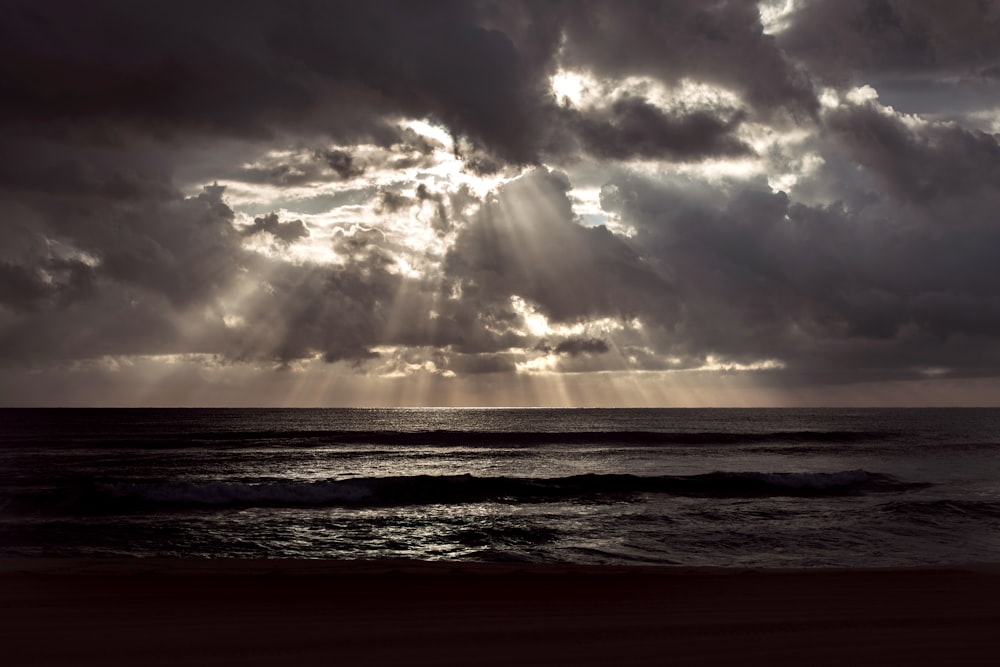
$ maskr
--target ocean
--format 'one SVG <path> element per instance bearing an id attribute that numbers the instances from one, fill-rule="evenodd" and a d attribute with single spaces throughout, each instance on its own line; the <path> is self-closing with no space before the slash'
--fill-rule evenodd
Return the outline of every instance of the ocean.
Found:
<path id="1" fill-rule="evenodd" d="M 862 567 L 963 564 L 1000 561 L 1000 410 L 984 409 L 132 409 L 0 409 L 0 557 L 198 557 L 437 560 L 749 567 Z"/>

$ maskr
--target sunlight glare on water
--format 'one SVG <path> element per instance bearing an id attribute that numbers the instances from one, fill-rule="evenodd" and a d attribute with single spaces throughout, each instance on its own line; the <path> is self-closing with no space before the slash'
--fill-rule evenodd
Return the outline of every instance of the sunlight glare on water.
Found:
<path id="1" fill-rule="evenodd" d="M 948 563 L 994 560 L 1000 541 L 1000 411 L 414 409 L 410 410 L 165 410 L 61 412 L 7 411 L 0 437 L 0 519 L 3 555 L 193 555 L 219 557 L 394 558 L 803 567 Z"/>

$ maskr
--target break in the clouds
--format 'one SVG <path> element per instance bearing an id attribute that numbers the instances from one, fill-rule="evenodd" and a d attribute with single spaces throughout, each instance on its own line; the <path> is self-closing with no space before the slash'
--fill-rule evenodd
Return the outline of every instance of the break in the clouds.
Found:
<path id="1" fill-rule="evenodd" d="M 512 404 L 597 405 L 995 404 L 1000 396 L 1000 218 L 1000 2 L 972 0 L 721 0 L 492 2 L 480 1 L 157 3 L 7 2 L 0 18 L 0 395 L 5 404 L 256 404 L 307 405 Z"/>

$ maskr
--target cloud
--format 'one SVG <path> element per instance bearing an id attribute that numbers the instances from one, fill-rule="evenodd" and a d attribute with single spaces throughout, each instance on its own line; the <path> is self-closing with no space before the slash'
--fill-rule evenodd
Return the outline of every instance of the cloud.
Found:
<path id="1" fill-rule="evenodd" d="M 692 1 L 659 3 L 627 2 L 615 3 L 593 2 L 573 3 L 564 25 L 566 37 L 562 55 L 567 65 L 591 68 L 598 76 L 611 77 L 647 75 L 672 83 L 687 77 L 739 90 L 755 111 L 764 115 L 779 111 L 809 117 L 817 111 L 818 105 L 809 78 L 786 60 L 771 38 L 764 34 L 756 5 L 750 2 L 728 1 L 709 4 Z"/>
<path id="2" fill-rule="evenodd" d="M 552 352 L 560 355 L 564 354 L 573 357 L 584 355 L 606 354 L 610 348 L 604 340 L 597 338 L 569 338 L 561 341 L 553 347 L 543 343 L 536 346 L 536 350 L 547 353 Z"/>
<path id="3" fill-rule="evenodd" d="M 644 99 L 635 97 L 624 97 L 614 101 L 609 108 L 584 113 L 564 111 L 569 125 L 573 130 L 581 148 L 594 157 L 617 159 L 642 158 L 663 158 L 683 161 L 715 156 L 737 156 L 752 153 L 752 149 L 734 134 L 744 116 L 737 112 L 727 119 L 721 118 L 710 112 L 700 111 L 684 114 L 664 112 Z"/>
<path id="4" fill-rule="evenodd" d="M 270 259 L 261 270 L 267 281 L 251 291 L 239 306 L 241 324 L 228 332 L 220 352 L 224 357 L 237 361 L 271 361 L 283 364 L 297 360 L 320 358 L 329 363 L 342 360 L 361 360 L 373 357 L 372 348 L 379 344 L 387 306 L 398 289 L 399 277 L 386 269 L 387 260 L 379 261 L 377 252 L 370 251 L 339 266 L 324 266 L 313 264 L 293 264 Z"/>
<path id="5" fill-rule="evenodd" d="M 320 153 L 320 155 L 326 162 L 331 169 L 342 179 L 346 180 L 357 177 L 364 173 L 364 168 L 356 163 L 354 158 L 349 152 L 341 150 L 328 150 Z"/>
<path id="6" fill-rule="evenodd" d="M 28 266 L 9 263 L 0 263 L 0 304 L 19 311 L 35 309 L 54 302 L 65 303 L 77 300 L 94 289 L 95 276 L 92 267 L 78 260 L 48 258 L 33 266 Z"/>
<path id="7" fill-rule="evenodd" d="M 744 188 L 722 202 L 705 200 L 689 190 L 640 179 L 620 180 L 606 202 L 638 229 L 633 244 L 644 249 L 648 261 L 671 275 L 679 317 L 645 321 L 658 325 L 656 347 L 665 356 L 704 359 L 711 355 L 737 360 L 780 358 L 788 365 L 787 382 L 800 373 L 830 377 L 899 376 L 930 364 L 963 373 L 980 373 L 997 352 L 995 299 L 988 285 L 999 277 L 992 251 L 999 233 L 991 219 L 980 215 L 973 201 L 967 217 L 958 220 L 915 218 L 909 210 L 882 203 L 850 211 L 839 204 L 819 208 L 791 202 L 785 194 Z M 973 341 L 981 356 L 977 366 L 959 341 Z"/>
<path id="8" fill-rule="evenodd" d="M 829 114 L 827 122 L 856 162 L 868 168 L 882 179 L 890 193 L 909 202 L 923 204 L 945 197 L 965 197 L 988 191 L 996 193 L 1000 166 L 1000 148 L 996 136 L 948 124 L 926 123 L 908 124 L 898 116 L 873 104 L 843 107 Z"/>
<path id="9" fill-rule="evenodd" d="M 347 145 L 364 141 L 385 147 L 402 139 L 392 120 L 400 115 L 433 118 L 505 162 L 529 164 L 543 158 L 558 111 L 548 80 L 557 62 L 591 69 L 599 76 L 651 75 L 670 83 L 688 76 L 742 90 L 755 110 L 765 114 L 777 109 L 810 114 L 817 108 L 811 88 L 762 32 L 757 11 L 750 2 L 722 2 L 707 8 L 701 2 L 676 2 L 662 8 L 663 21 L 650 17 L 648 4 L 633 2 L 604 3 L 511 3 L 502 9 L 479 3 L 438 3 L 416 10 L 404 2 L 374 2 L 335 7 L 308 1 L 296 12 L 279 11 L 277 4 L 256 1 L 241 6 L 239 21 L 224 7 L 135 8 L 112 3 L 84 12 L 72 3 L 49 3 L 42 7 L 14 3 L 0 27 L 7 39 L 7 67 L 2 74 L 8 101 L 0 112 L 0 119 L 68 141 L 87 141 L 137 131 L 176 141 L 195 134 L 264 139 L 284 131 L 330 137 Z M 618 114 L 633 132 L 653 119 L 653 142 L 662 141 L 664 118 L 624 101 Z M 358 167 L 344 150 L 320 153 L 341 178 L 354 176 Z M 298 178 L 277 170 L 269 179 Z M 688 122 L 705 123 L 700 114 Z"/>
<path id="10" fill-rule="evenodd" d="M 538 305 L 546 316 L 557 322 L 570 322 L 585 318 L 610 316 L 627 317 L 648 309 L 669 309 L 672 299 L 670 284 L 649 268 L 629 245 L 603 227 L 586 228 L 576 221 L 567 193 L 570 185 L 564 174 L 537 169 L 504 186 L 459 233 L 445 260 L 446 275 L 457 282 L 465 298 L 475 302 L 499 302 L 518 296 Z"/>
<path id="11" fill-rule="evenodd" d="M 277 214 L 273 212 L 265 216 L 255 218 L 251 226 L 243 230 L 243 235 L 248 236 L 264 232 L 270 234 L 276 239 L 286 245 L 309 236 L 308 229 L 302 220 L 294 220 L 286 222 L 280 222 Z"/>
<path id="12" fill-rule="evenodd" d="M 453 380 L 480 399 L 493 381 L 515 399 L 556 376 L 649 372 L 663 378 L 741 372 L 770 388 L 1000 374 L 996 211 L 1000 205 L 1000 117 L 995 112 L 1000 16 L 996 3 L 877 0 L 801 2 L 766 34 L 757 3 L 742 0 L 449 2 L 277 3 L 256 0 L 231 7 L 183 2 L 163 5 L 10 1 L 0 19 L 0 354 L 2 375 L 25 367 L 53 378 L 86 364 L 88 378 L 134 362 L 144 370 L 182 364 L 170 387 L 199 382 L 198 362 L 227 377 L 285 369 L 271 387 L 291 387 L 294 375 L 408 382 L 442 391 Z M 558 81 L 580 83 L 580 95 L 557 96 Z"/>
<path id="13" fill-rule="evenodd" d="M 933 74 L 937 76 L 964 75 L 995 65 L 1000 57 L 1000 4 L 970 0 L 955 2 L 940 2 L 936 0 L 818 0 L 799 4 L 790 18 L 790 26 L 778 36 L 778 42 L 785 51 L 808 64 L 809 70 L 831 81 L 844 81 L 854 75 L 893 74 Z"/>

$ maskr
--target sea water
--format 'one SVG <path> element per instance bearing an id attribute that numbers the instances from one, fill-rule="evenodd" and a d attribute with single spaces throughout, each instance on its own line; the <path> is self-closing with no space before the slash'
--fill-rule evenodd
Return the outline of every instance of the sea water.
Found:
<path id="1" fill-rule="evenodd" d="M 36 410 L 0 409 L 0 557 L 127 556 L 460 560 L 757 567 L 855 567 L 996 562 L 1000 553 L 1000 410 L 466 409 L 244 409 Z"/>

